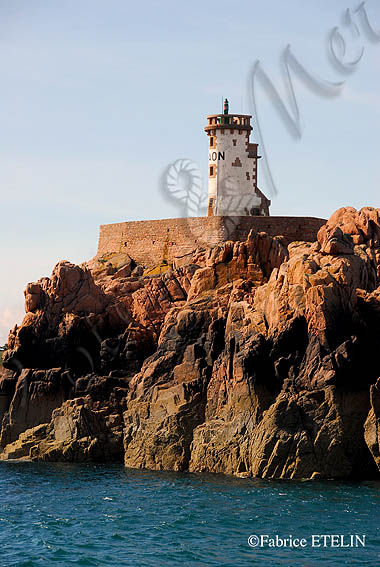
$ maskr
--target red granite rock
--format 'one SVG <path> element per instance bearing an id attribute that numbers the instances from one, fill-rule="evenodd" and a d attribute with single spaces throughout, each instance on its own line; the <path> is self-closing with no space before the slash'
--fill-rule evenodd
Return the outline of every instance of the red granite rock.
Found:
<path id="1" fill-rule="evenodd" d="M 78 267 L 61 261 L 50 276 L 26 287 L 26 319 L 9 334 L 9 349 L 4 358 L 7 374 L 0 382 L 10 401 L 2 419 L 2 458 L 32 458 L 38 460 L 124 460 L 127 467 L 218 472 L 274 478 L 370 478 L 379 476 L 379 405 L 378 401 L 380 301 L 379 270 L 380 249 L 379 210 L 367 207 L 358 211 L 349 207 L 338 210 L 320 230 L 316 242 L 294 242 L 286 247 L 282 238 L 252 231 L 244 242 L 227 242 L 212 248 L 199 249 L 178 267 L 149 277 L 124 254 Z"/>

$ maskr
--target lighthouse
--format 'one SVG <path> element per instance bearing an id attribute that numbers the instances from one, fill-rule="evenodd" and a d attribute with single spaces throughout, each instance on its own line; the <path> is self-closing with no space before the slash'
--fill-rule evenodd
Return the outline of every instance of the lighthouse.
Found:
<path id="1" fill-rule="evenodd" d="M 229 102 L 225 98 L 223 113 L 207 116 L 207 125 L 205 129 L 209 139 L 208 204 L 208 216 L 269 216 L 269 207 L 271 203 L 259 189 L 257 184 L 258 174 L 258 144 L 250 142 L 250 134 L 253 129 L 251 125 L 251 115 L 229 114 Z"/>

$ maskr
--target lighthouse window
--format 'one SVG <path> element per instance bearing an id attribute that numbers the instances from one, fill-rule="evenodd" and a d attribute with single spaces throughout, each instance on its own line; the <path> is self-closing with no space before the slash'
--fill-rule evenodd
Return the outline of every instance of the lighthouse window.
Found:
<path id="1" fill-rule="evenodd" d="M 210 166 L 210 176 L 211 178 L 214 174 L 214 166 Z"/>
<path id="2" fill-rule="evenodd" d="M 213 148 L 214 146 L 214 137 L 210 137 L 210 147 Z"/>

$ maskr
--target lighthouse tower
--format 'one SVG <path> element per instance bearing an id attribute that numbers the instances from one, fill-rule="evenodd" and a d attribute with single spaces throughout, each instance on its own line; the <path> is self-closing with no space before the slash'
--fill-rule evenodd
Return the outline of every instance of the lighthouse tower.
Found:
<path id="1" fill-rule="evenodd" d="M 257 183 L 258 161 L 258 144 L 250 143 L 249 139 L 252 128 L 250 121 L 252 116 L 240 114 L 229 114 L 229 103 L 225 98 L 223 114 L 207 115 L 208 124 L 205 129 L 209 139 L 209 178 L 208 201 L 208 216 L 269 216 L 269 207 L 271 203 L 258 188 Z"/>

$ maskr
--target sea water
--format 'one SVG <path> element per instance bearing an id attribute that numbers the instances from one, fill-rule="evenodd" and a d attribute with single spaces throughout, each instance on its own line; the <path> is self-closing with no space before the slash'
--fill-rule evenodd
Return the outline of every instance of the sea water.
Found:
<path id="1" fill-rule="evenodd" d="M 16 462 L 2 462 L 0 468 L 0 565 L 6 567 L 63 566 L 199 567 L 292 566 L 375 566 L 380 564 L 380 483 L 372 481 L 359 483 L 272 481 L 236 478 L 217 475 L 125 470 L 121 465 L 87 465 Z"/>

